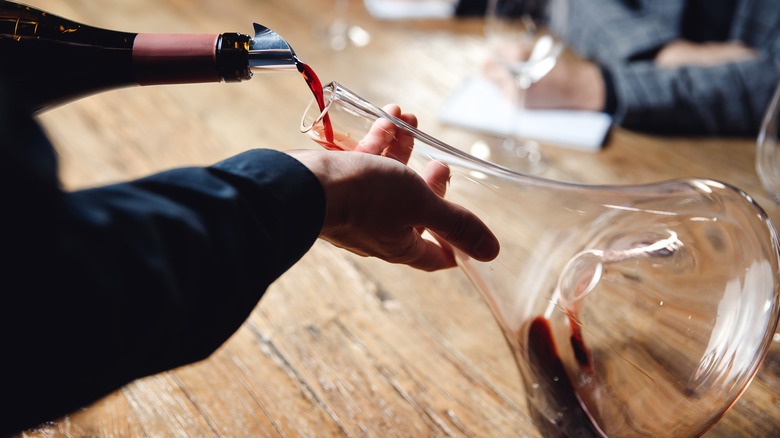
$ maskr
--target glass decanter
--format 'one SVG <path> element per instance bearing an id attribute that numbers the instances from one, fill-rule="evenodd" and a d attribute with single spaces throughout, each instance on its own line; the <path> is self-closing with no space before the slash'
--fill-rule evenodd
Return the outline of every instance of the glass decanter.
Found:
<path id="1" fill-rule="evenodd" d="M 324 86 L 325 104 L 323 112 L 314 101 L 303 115 L 302 131 L 328 149 L 352 150 L 376 120 L 386 119 L 416 139 L 408 165 L 418 171 L 433 159 L 449 167 L 451 175 L 446 197 L 477 214 L 493 231 L 502 243 L 500 255 L 491 262 L 478 262 L 458 253 L 458 264 L 481 293 L 501 327 L 516 360 L 525 386 L 529 417 L 546 436 L 698 436 L 712 427 L 739 398 L 763 361 L 776 328 L 780 306 L 778 274 L 778 240 L 773 227 L 763 210 L 745 193 L 729 185 L 706 179 L 685 179 L 638 186 L 590 186 L 559 182 L 527 175 L 476 158 L 439 141 L 378 108 L 335 82 Z"/>

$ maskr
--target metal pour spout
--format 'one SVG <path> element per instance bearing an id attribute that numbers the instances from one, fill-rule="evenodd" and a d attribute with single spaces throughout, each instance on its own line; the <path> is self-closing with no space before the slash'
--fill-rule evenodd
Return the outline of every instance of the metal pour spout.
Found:
<path id="1" fill-rule="evenodd" d="M 255 34 L 250 42 L 249 55 L 249 66 L 252 69 L 275 70 L 289 70 L 297 68 L 297 58 L 292 48 L 280 35 L 264 26 L 254 22 L 254 28 Z"/>

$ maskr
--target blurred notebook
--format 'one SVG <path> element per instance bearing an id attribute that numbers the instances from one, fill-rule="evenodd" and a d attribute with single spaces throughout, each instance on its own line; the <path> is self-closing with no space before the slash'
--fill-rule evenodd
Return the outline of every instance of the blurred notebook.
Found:
<path id="1" fill-rule="evenodd" d="M 558 146 L 587 151 L 597 151 L 601 149 L 611 128 L 612 120 L 609 115 L 599 112 L 567 110 L 521 110 L 511 103 L 499 87 L 485 78 L 473 78 L 467 80 L 447 98 L 439 112 L 439 118 L 444 123 L 492 135 L 506 135 L 512 125 L 516 135 L 527 138 L 550 143 Z M 512 124 L 513 112 L 518 112 L 516 123 Z"/>
<path id="2" fill-rule="evenodd" d="M 457 0 L 364 0 L 365 6 L 368 12 L 375 18 L 382 20 L 399 20 L 422 19 L 441 19 L 453 17 Z"/>

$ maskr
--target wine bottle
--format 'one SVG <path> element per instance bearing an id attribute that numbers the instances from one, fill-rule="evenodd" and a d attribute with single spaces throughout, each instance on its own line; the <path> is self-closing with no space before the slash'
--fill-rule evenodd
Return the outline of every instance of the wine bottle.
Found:
<path id="1" fill-rule="evenodd" d="M 84 25 L 19 3 L 0 0 L 0 73 L 36 111 L 110 89 L 135 85 L 169 84 L 215 82 L 237 82 L 250 79 L 254 68 L 295 69 L 296 64 L 294 52 L 281 37 L 259 24 L 255 24 L 255 37 L 240 33 L 204 34 L 156 34 L 123 32 Z"/>

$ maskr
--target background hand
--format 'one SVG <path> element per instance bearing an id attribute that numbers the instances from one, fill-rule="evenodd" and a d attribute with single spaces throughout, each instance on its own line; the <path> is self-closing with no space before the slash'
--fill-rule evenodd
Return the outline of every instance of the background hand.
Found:
<path id="1" fill-rule="evenodd" d="M 555 67 L 543 78 L 528 89 L 525 98 L 525 104 L 527 108 L 538 109 L 570 109 L 596 111 L 601 111 L 605 104 L 606 86 L 600 68 L 597 64 L 568 53 L 560 57 Z"/>
<path id="2" fill-rule="evenodd" d="M 757 56 L 756 51 L 752 48 L 739 41 L 694 43 L 686 40 L 676 40 L 663 47 L 656 56 L 655 63 L 662 67 L 699 66 L 704 67 L 752 59 Z"/>
<path id="3" fill-rule="evenodd" d="M 534 109 L 573 109 L 595 111 L 600 111 L 604 108 L 606 91 L 603 77 L 597 64 L 578 57 L 571 53 L 564 53 L 558 60 L 555 67 L 545 76 L 525 91 L 524 102 L 525 108 Z M 488 60 L 483 67 L 483 74 L 489 79 L 501 87 L 507 96 L 516 96 L 514 79 L 505 69 L 494 62 Z"/>

